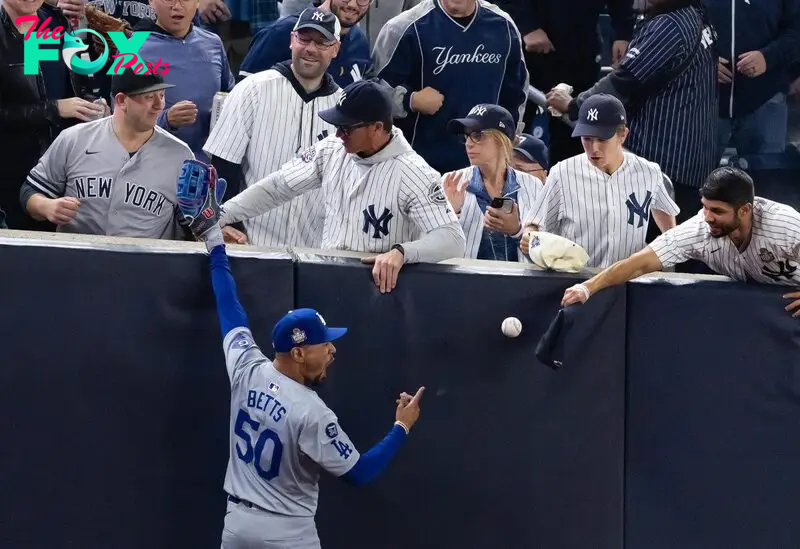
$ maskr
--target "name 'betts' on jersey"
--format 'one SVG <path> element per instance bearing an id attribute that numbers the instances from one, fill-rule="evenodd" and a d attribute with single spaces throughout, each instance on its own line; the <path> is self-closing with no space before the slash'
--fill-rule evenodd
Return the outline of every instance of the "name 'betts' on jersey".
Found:
<path id="1" fill-rule="evenodd" d="M 336 477 L 347 473 L 361 457 L 356 447 L 340 427 L 336 416 L 313 390 L 294 381 L 277 371 L 255 343 L 249 328 L 236 328 L 228 333 L 223 343 L 231 386 L 231 433 L 229 462 L 224 485 L 225 491 L 275 514 L 291 517 L 314 517 L 318 502 L 318 481 L 322 467 Z"/>

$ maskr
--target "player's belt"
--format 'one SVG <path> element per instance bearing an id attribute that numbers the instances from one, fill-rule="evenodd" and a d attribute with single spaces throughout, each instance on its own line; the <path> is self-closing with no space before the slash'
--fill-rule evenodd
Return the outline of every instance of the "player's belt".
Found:
<path id="1" fill-rule="evenodd" d="M 228 501 L 229 501 L 235 504 L 241 504 L 246 506 L 252 509 L 256 509 L 263 512 L 273 514 L 265 509 L 246 500 L 230 495 L 228 495 Z"/>

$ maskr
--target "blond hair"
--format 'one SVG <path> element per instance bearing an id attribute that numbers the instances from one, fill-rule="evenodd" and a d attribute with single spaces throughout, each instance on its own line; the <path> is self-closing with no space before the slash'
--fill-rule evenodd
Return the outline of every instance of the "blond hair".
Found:
<path id="1" fill-rule="evenodd" d="M 492 140 L 499 150 L 500 154 L 500 161 L 506 166 L 510 165 L 513 152 L 513 144 L 511 139 L 504 133 L 496 129 L 489 129 L 484 132 L 486 138 L 488 138 Z"/>

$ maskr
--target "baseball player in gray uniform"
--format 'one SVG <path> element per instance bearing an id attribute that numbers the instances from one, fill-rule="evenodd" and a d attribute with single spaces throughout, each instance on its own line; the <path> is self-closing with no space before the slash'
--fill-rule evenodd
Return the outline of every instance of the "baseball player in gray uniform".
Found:
<path id="1" fill-rule="evenodd" d="M 789 206 L 754 196 L 754 183 L 747 173 L 735 168 L 725 167 L 717 169 L 710 174 L 700 189 L 703 208 L 697 215 L 657 237 L 649 246 L 603 271 L 586 282 L 567 289 L 561 305 L 582 303 L 602 289 L 623 283 L 645 274 L 662 270 L 691 259 L 703 261 L 716 272 L 739 281 L 750 281 L 771 284 L 800 286 L 800 213 Z M 793 300 L 785 309 L 800 317 L 800 291 L 785 293 L 784 298 Z"/>
<path id="2" fill-rule="evenodd" d="M 321 247 L 381 254 L 364 261 L 374 263 L 373 279 L 383 294 L 395 288 L 399 271 L 405 263 L 432 262 L 464 256 L 465 236 L 460 224 L 445 198 L 438 173 L 413 151 L 400 130 L 392 126 L 393 107 L 388 86 L 369 80 L 360 80 L 345 88 L 337 106 L 319 113 L 321 118 L 337 128 L 336 135 L 327 137 L 223 205 L 222 225 L 226 225 L 257 216 L 311 190 L 322 188 L 326 208 Z"/>
<path id="3" fill-rule="evenodd" d="M 333 342 L 344 335 L 348 329 L 329 327 L 320 313 L 311 309 L 291 310 L 275 324 L 272 333 L 273 361 L 269 360 L 255 343 L 232 276 L 218 219 L 219 201 L 224 193 L 224 179 L 217 181 L 213 167 L 194 161 L 187 161 L 179 181 L 178 190 L 180 208 L 193 234 L 205 242 L 210 256 L 211 277 L 221 329 L 227 370 L 231 386 L 230 456 L 224 484 L 228 499 L 221 549 L 318 549 L 320 545 L 314 521 L 318 500 L 318 479 L 322 469 L 354 485 L 363 485 L 374 479 L 385 469 L 403 444 L 419 416 L 419 405 L 424 389 L 420 388 L 414 396 L 402 392 L 398 398 L 395 421 L 385 438 L 366 453 L 361 454 L 339 423 L 337 417 L 312 389 L 325 379 L 336 352 Z"/>
<path id="4" fill-rule="evenodd" d="M 675 217 L 680 211 L 665 186 L 665 179 L 658 165 L 624 150 L 623 145 L 628 133 L 625 108 L 617 97 L 599 94 L 589 98 L 581 105 L 578 122 L 572 135 L 581 138 L 585 153 L 567 159 L 555 165 L 550 171 L 542 194 L 526 224 L 541 231 L 557 234 L 578 244 L 589 253 L 588 268 L 606 267 L 645 247 L 651 214 L 660 229 L 664 231 L 676 226 Z M 526 234 L 519 242 L 523 252 L 527 253 L 528 239 Z"/>
<path id="5" fill-rule="evenodd" d="M 112 77 L 112 91 L 115 107 L 112 115 L 95 121 L 72 126 L 61 133 L 30 172 L 21 189 L 20 198 L 23 206 L 35 220 L 47 220 L 57 225 L 58 232 L 164 239 L 183 239 L 188 235 L 179 224 L 175 185 L 184 160 L 195 158 L 189 146 L 156 125 L 157 118 L 164 106 L 164 89 L 169 87 L 158 74 L 138 75 L 129 70 Z"/>

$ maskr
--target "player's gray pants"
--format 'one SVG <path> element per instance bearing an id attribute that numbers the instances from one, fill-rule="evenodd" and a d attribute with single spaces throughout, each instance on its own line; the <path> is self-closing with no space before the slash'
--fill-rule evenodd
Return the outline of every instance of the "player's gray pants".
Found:
<path id="1" fill-rule="evenodd" d="M 222 535 L 221 549 L 320 549 L 320 543 L 313 517 L 287 517 L 271 514 L 239 504 L 228 502 Z"/>

